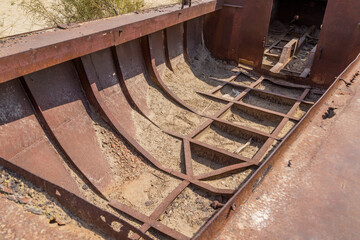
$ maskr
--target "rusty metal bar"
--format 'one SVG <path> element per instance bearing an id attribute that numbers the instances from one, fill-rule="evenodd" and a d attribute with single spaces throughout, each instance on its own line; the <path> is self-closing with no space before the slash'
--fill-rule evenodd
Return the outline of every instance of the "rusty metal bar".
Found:
<path id="1" fill-rule="evenodd" d="M 236 159 L 240 162 L 252 162 L 252 160 L 248 158 L 244 157 L 234 153 L 232 153 L 217 147 L 209 145 L 209 144 L 199 141 L 195 139 L 193 139 L 190 141 L 192 145 L 193 144 L 200 146 L 203 148 L 207 149 L 209 153 L 210 152 L 212 151 L 218 153 L 219 153 L 226 156 L 230 157 L 234 159 Z"/>
<path id="2" fill-rule="evenodd" d="M 225 174 L 227 174 L 238 171 L 238 170 L 250 167 L 259 167 L 253 163 L 247 162 L 243 162 L 245 163 L 241 163 L 235 164 L 225 167 L 215 170 L 214 170 L 210 172 L 195 176 L 195 178 L 199 179 L 200 180 L 205 180 L 214 177 L 219 176 Z"/>
<path id="3" fill-rule="evenodd" d="M 171 71 L 174 71 L 173 67 L 171 63 L 169 52 L 168 36 L 167 29 L 167 28 L 163 30 L 164 37 L 163 42 L 164 47 L 165 51 L 165 54 L 166 64 Z"/>
<path id="4" fill-rule="evenodd" d="M 228 81 L 221 80 L 219 79 L 213 78 L 213 79 L 222 83 L 221 85 L 217 87 L 210 91 L 211 94 L 213 94 L 217 91 L 221 89 L 223 87 L 227 85 L 229 85 L 233 86 L 247 89 L 251 89 L 253 91 L 264 93 L 268 94 L 269 95 L 291 100 L 295 100 L 296 101 L 300 99 L 280 94 L 252 87 L 239 84 L 234 82 Z M 309 104 L 314 104 L 314 102 L 311 102 L 302 100 L 302 102 Z"/>
<path id="5" fill-rule="evenodd" d="M 162 11 L 151 11 L 138 14 L 134 14 L 119 16 L 107 19 L 85 23 L 81 26 L 64 31 L 44 32 L 40 37 L 37 35 L 31 35 L 23 37 L 21 43 L 13 44 L 11 40 L 7 40 L 2 44 L 1 48 L 7 50 L 0 53 L 0 83 L 37 71 L 107 48 L 127 42 L 197 17 L 216 11 L 222 7 L 216 0 L 205 0 L 205 1 L 194 3 L 192 7 L 180 10 L 178 6 L 172 6 L 167 8 Z"/>
<path id="6" fill-rule="evenodd" d="M 217 81 L 222 82 L 220 85 L 212 89 L 211 92 L 213 94 L 217 91 L 221 89 L 223 87 L 229 82 L 231 82 L 238 78 L 241 74 L 244 74 L 240 72 L 236 75 L 237 76 L 232 77 L 228 80 L 222 80 L 215 78 L 210 78 Z"/>
<path id="7" fill-rule="evenodd" d="M 257 135 L 268 138 L 272 138 L 275 140 L 280 140 L 280 138 L 276 136 L 274 136 L 270 134 L 260 131 L 259 130 L 244 126 L 224 120 L 220 118 L 215 118 L 211 119 L 216 123 L 217 122 L 228 126 L 233 127 L 237 129 L 244 130 L 245 132 L 252 133 L 256 135 Z"/>
<path id="8" fill-rule="evenodd" d="M 301 103 L 301 99 L 304 99 L 310 91 L 310 89 L 305 89 L 302 95 L 301 94 L 300 100 L 295 103 L 293 107 L 291 108 L 287 114 L 288 116 L 292 116 L 292 115 L 300 105 Z M 272 134 L 274 137 L 274 135 L 278 135 L 281 132 L 283 125 L 284 127 L 289 119 L 288 117 L 285 117 L 281 123 L 280 123 L 278 128 L 276 129 L 275 130 Z"/>
<path id="9" fill-rule="evenodd" d="M 188 24 L 189 23 L 185 22 L 183 24 L 184 33 L 183 34 L 183 40 L 184 58 L 186 62 L 190 65 L 191 63 L 189 54 L 188 45 L 188 40 L 187 42 L 188 34 Z"/>
<path id="10" fill-rule="evenodd" d="M 197 93 L 208 97 L 213 98 L 220 100 L 229 102 L 234 104 L 235 105 L 243 106 L 254 109 L 258 111 L 259 111 L 282 117 L 284 117 L 288 115 L 285 114 L 270 110 L 260 107 L 255 106 L 241 102 L 232 100 L 225 98 L 213 95 L 203 92 L 197 91 Z M 291 119 L 296 121 L 300 120 L 296 118 L 291 116 L 287 116 Z"/>
<path id="11" fill-rule="evenodd" d="M 219 156 L 235 159 L 237 159 L 237 161 L 245 161 L 242 163 L 236 163 L 229 166 L 212 171 L 208 173 L 197 176 L 194 178 L 200 180 L 209 178 L 224 174 L 229 173 L 236 171 L 240 169 L 247 168 L 251 166 L 253 167 L 257 167 L 256 162 L 255 164 L 253 160 L 237 155 L 235 155 L 231 153 L 224 150 L 217 151 L 220 149 L 218 149 L 198 141 L 194 141 L 193 139 L 188 138 L 185 136 L 168 131 L 163 131 L 166 133 L 177 138 L 181 139 L 185 142 L 187 142 L 190 144 L 194 144 L 198 146 L 200 146 L 205 149 L 206 152 L 212 152 Z M 188 153 L 186 148 L 185 151 L 185 156 L 186 166 L 188 166 L 188 162 L 192 161 L 191 156 L 191 150 L 190 148 Z"/>
<path id="12" fill-rule="evenodd" d="M 314 62 L 315 55 L 317 47 L 317 46 L 316 44 L 312 50 L 311 50 L 307 60 L 305 69 L 300 73 L 300 77 L 304 77 L 304 78 L 308 76 L 310 74 L 313 62 Z"/>
<path id="13" fill-rule="evenodd" d="M 189 186 L 190 182 L 188 181 L 183 181 L 163 200 L 160 204 L 150 216 L 149 218 L 156 221 L 166 209 L 177 197 L 185 188 Z M 152 226 L 148 223 L 144 223 L 141 227 L 140 230 L 141 232 L 146 233 L 151 227 Z M 141 237 L 137 234 L 135 234 L 130 237 L 132 239 L 138 239 Z M 165 234 L 167 233 L 162 232 Z"/>
<path id="14" fill-rule="evenodd" d="M 194 137 L 185 136 L 166 130 L 164 130 L 162 131 L 172 136 L 177 138 L 182 139 L 185 141 L 187 141 L 191 144 L 194 144 L 200 146 L 205 149 L 209 152 L 215 152 L 218 154 L 219 154 L 230 157 L 234 159 L 237 159 L 237 161 L 244 162 L 252 162 L 252 160 L 248 158 L 226 151 L 202 142 L 195 139 L 192 138 Z"/>
<path id="15" fill-rule="evenodd" d="M 126 205 L 114 200 L 110 201 L 109 205 L 116 210 L 131 216 L 139 221 L 140 221 L 149 225 L 153 228 L 175 239 L 184 240 L 186 240 L 191 239 L 181 233 L 175 230 L 170 228 L 156 220 L 152 219 L 149 217 L 131 208 Z"/>
<path id="16" fill-rule="evenodd" d="M 297 54 L 303 46 L 307 37 L 309 37 L 312 32 L 317 28 L 315 27 L 317 26 L 313 25 L 311 27 L 307 29 L 307 30 L 300 38 L 298 42 L 298 46 L 296 52 Z"/>

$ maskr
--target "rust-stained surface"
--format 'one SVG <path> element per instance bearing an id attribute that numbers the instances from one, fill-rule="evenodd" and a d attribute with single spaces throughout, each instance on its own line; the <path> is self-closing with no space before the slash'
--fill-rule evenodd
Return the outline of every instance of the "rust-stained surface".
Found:
<path id="1" fill-rule="evenodd" d="M 229 220 L 248 212 L 239 211 L 247 206 L 261 188 L 266 175 L 275 171 L 286 175 L 298 159 L 288 161 L 288 169 L 281 164 L 287 153 L 302 156 L 302 149 L 311 143 L 311 136 L 298 135 L 319 122 L 316 112 L 325 107 L 328 111 L 321 122 L 324 126 L 330 121 L 342 121 L 339 109 L 346 105 L 345 100 L 352 95 L 359 73 L 359 59 L 354 60 L 328 89 L 331 79 L 321 82 L 311 78 L 313 71 L 311 58 L 303 72 L 296 74 L 285 67 L 311 39 L 319 39 L 311 35 L 316 27 L 307 27 L 294 38 L 276 41 L 266 46 L 266 36 L 269 26 L 272 1 L 214 1 L 206 0 L 152 10 L 138 14 L 132 14 L 82 24 L 78 27 L 5 39 L 0 52 L 0 163 L 47 193 L 51 201 L 57 201 L 72 214 L 108 236 L 118 239 L 213 239 Z M 0 191 L 12 201 L 22 204 L 22 195 L 18 191 L 22 181 L 5 178 L 0 184 Z M 262 221 L 267 216 L 258 216 L 250 211 L 270 210 L 281 205 L 275 204 L 265 209 L 250 207 L 248 221 Z M 280 58 L 278 62 L 270 66 L 272 70 L 261 69 L 264 54 Z M 346 86 L 330 108 L 326 102 L 334 91 L 344 81 Z M 331 153 L 325 152 L 321 155 L 309 155 L 321 163 Z M 219 238 L 241 237 L 228 229 Z M 307 160 L 304 155 L 303 166 L 312 169 L 314 161 Z M 328 135 L 319 133 L 318 137 L 336 139 L 334 130 Z M 324 32 L 320 37 L 319 46 L 311 48 L 312 58 L 319 49 Z M 295 26 L 290 26 L 280 37 L 286 38 Z M 247 236 L 247 225 L 241 225 L 241 236 Z M 319 177 L 319 181 L 328 178 L 306 172 L 311 177 Z M 325 57 L 320 64 L 326 64 L 334 60 Z M 344 61 L 338 69 L 344 70 L 349 62 Z M 351 102 L 344 112 L 344 116 L 354 106 Z M 275 49 L 283 53 L 277 55 L 269 51 Z M 344 153 L 352 153 L 350 144 Z M 276 189 L 284 186 L 280 184 L 272 187 Z M 300 208 L 305 200 L 298 201 Z M 251 66 L 237 65 L 245 62 Z M 280 192 L 270 190 L 272 195 Z"/>
<path id="2" fill-rule="evenodd" d="M 272 1 L 268 0 L 243 0 L 239 1 L 233 0 L 224 1 L 225 6 L 218 12 L 208 15 L 205 26 L 206 30 L 206 43 L 208 47 L 212 52 L 215 57 L 222 59 L 226 59 L 235 61 L 244 60 L 252 62 L 253 66 L 260 68 L 261 66 L 263 51 L 261 51 L 265 44 L 266 37 L 268 30 L 269 24 L 263 24 L 269 22 L 272 8 Z M 231 24 L 232 28 L 228 28 Z"/>
<path id="3" fill-rule="evenodd" d="M 354 1 L 329 0 L 327 6 L 318 45 L 315 56 L 311 77 L 314 82 L 329 86 L 336 77 L 358 54 L 360 50 L 360 14 L 358 14 L 358 9 L 360 9 L 360 1 Z"/>

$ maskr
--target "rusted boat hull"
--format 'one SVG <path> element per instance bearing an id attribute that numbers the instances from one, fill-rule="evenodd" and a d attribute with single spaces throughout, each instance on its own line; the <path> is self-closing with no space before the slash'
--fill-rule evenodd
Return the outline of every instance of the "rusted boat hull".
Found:
<path id="1" fill-rule="evenodd" d="M 5 40 L 1 43 L 0 64 L 0 163 L 23 176 L 46 191 L 76 215 L 115 238 L 151 239 L 147 232 L 152 229 L 172 239 L 211 239 L 264 178 L 279 154 L 293 141 L 296 135 L 339 82 L 352 77 L 359 70 L 359 58 L 350 63 L 360 51 L 358 27 L 354 25 L 358 14 L 352 11 L 341 23 L 350 27 L 340 30 L 331 23 L 340 17 L 333 12 L 336 7 L 343 9 L 360 9 L 359 3 L 355 1 L 341 3 L 336 0 L 329 0 L 322 31 L 315 55 L 310 77 L 279 76 L 261 69 L 266 37 L 271 16 L 272 1 L 224 1 L 206 0 L 182 9 L 177 5 L 159 11 L 155 10 L 86 23 L 82 23 L 79 27 L 36 34 Z M 111 197 L 119 183 L 108 156 L 99 140 L 99 130 L 113 133 L 116 138 L 124 140 L 151 168 L 179 181 L 176 186 L 151 213 L 147 215 Z M 161 217 L 182 192 L 189 187 L 194 187 L 226 202 L 195 235 L 189 236 L 160 222 Z M 148 124 L 145 128 L 152 127 L 165 136 L 181 142 L 181 169 L 166 164 L 140 140 L 138 114 Z M 170 130 L 158 117 L 159 113 L 149 97 L 153 91 L 169 100 L 167 105 L 159 105 L 163 111 L 168 105 L 200 120 L 198 125 L 187 132 Z M 226 134 L 250 140 L 245 145 L 256 144 L 258 150 L 251 156 L 241 155 L 242 148 L 231 151 L 205 141 L 203 136 L 210 128 Z M 276 119 L 277 123 L 272 132 L 267 132 L 251 127 L 231 122 L 223 117 L 234 108 L 250 112 L 264 119 Z M 253 66 L 253 70 L 224 71 L 223 78 L 208 72 L 206 67 L 231 66 L 227 64 L 203 65 L 199 70 L 195 65 L 207 50 L 215 58 L 238 64 L 245 62 Z M 207 180 L 242 171 L 248 169 L 255 170 L 244 181 L 239 189 L 230 189 L 211 185 Z M 127 215 L 140 222 L 141 227 L 136 228 L 117 215 L 90 202 L 86 197 L 79 182 L 83 182 L 110 207 L 122 215 Z M 172 79 L 184 80 L 187 89 L 207 103 L 201 110 L 186 97 L 176 92 L 171 84 Z M 195 171 L 194 158 L 203 158 L 220 166 L 200 174 Z M 244 101 L 251 96 L 274 99 L 269 105 L 258 105 Z M 319 101 L 308 98 L 315 87 L 329 88 Z M 290 89 L 298 95 L 291 96 L 265 88 L 266 84 L 274 85 L 280 89 Z M 200 83 L 206 83 L 207 89 L 193 89 L 187 78 L 197 79 Z M 283 137 L 279 135 L 288 122 L 294 122 L 294 129 Z M 280 102 L 288 107 L 283 111 L 276 111 L 271 108 Z M 238 84 L 239 78 L 244 78 L 251 83 L 247 85 Z M 120 230 L 112 227 L 113 221 L 121 224 Z M 294 116 L 302 108 L 306 109 L 302 116 Z M 333 49 L 335 45 L 344 47 L 339 55 L 339 49 Z M 230 89 L 230 95 L 235 92 L 234 98 L 223 93 Z M 176 125 L 176 120 L 168 118 L 170 123 Z M 325 71 L 323 66 L 331 66 L 331 70 Z M 217 103 L 221 107 L 210 112 Z M 336 36 L 330 36 L 335 30 L 339 30 Z M 337 40 L 330 44 L 329 38 Z"/>

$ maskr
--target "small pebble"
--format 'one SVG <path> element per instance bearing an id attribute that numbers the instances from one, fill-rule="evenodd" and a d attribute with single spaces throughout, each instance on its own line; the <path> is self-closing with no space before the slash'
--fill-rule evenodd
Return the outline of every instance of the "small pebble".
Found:
<path id="1" fill-rule="evenodd" d="M 23 204 L 27 204 L 32 200 L 29 198 L 25 197 L 22 197 L 18 198 L 19 203 Z"/>
<path id="2" fill-rule="evenodd" d="M 144 205 L 149 206 L 153 204 L 153 201 L 148 201 L 144 203 L 146 204 Z"/>
<path id="3" fill-rule="evenodd" d="M 10 195 L 6 198 L 11 201 L 18 202 L 17 198 L 13 195 Z"/>
<path id="4" fill-rule="evenodd" d="M 40 209 L 32 207 L 31 207 L 26 210 L 36 215 L 43 215 L 44 213 L 44 211 Z"/>
<path id="5" fill-rule="evenodd" d="M 70 223 L 71 221 L 72 220 L 68 217 L 62 219 L 58 219 L 56 220 L 58 224 L 58 226 L 63 226 Z"/>
<path id="6" fill-rule="evenodd" d="M 88 190 L 88 186 L 84 184 L 82 187 L 83 190 Z"/>

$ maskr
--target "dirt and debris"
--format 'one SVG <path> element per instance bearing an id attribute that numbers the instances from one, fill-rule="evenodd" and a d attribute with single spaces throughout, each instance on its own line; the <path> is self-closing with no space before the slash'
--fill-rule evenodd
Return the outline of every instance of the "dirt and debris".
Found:
<path id="1" fill-rule="evenodd" d="M 213 125 L 212 125 L 196 137 L 196 139 L 208 144 L 227 151 L 231 153 L 237 153 L 237 154 L 251 159 L 257 152 L 261 148 L 262 143 L 254 140 L 246 147 L 238 153 L 237 152 L 239 148 L 244 146 L 247 144 L 248 140 L 229 132 L 226 132 L 219 128 Z"/>
<path id="2" fill-rule="evenodd" d="M 228 189 L 235 190 L 239 189 L 255 170 L 255 168 L 248 168 L 246 169 L 241 169 L 234 173 L 221 175 L 220 176 L 207 179 L 203 180 L 202 181 L 214 187 L 222 189 Z M 194 162 L 196 161 L 195 159 Z"/>
<path id="3" fill-rule="evenodd" d="M 135 209 L 144 214 L 150 216 L 157 207 L 178 185 L 181 181 L 153 168 L 152 164 L 137 154 L 132 147 L 128 146 L 122 138 L 118 136 L 100 119 L 92 118 L 95 119 L 94 126 L 100 146 L 107 159 L 110 164 L 116 184 L 108 190 L 108 195 L 109 199 L 117 200 L 126 205 Z"/>
<path id="4" fill-rule="evenodd" d="M 255 82 L 259 79 L 259 77 L 249 72 L 248 70 L 244 69 L 240 69 L 240 73 L 239 76 L 236 77 L 233 82 L 241 85 L 248 86 L 249 86 Z"/>
<path id="5" fill-rule="evenodd" d="M 165 211 L 160 217 L 159 221 L 167 226 L 176 230 L 184 234 L 189 237 L 192 237 L 210 218 L 216 211 L 210 205 L 216 200 L 223 202 L 222 197 L 218 196 L 211 195 L 196 188 L 190 187 L 184 190 Z"/>
<path id="6" fill-rule="evenodd" d="M 278 137 L 283 138 L 288 134 L 286 133 L 289 133 L 292 128 L 297 124 L 297 122 L 292 120 L 288 120 L 290 121 L 287 121 L 285 125 L 278 135 Z"/>
<path id="7" fill-rule="evenodd" d="M 307 95 L 304 100 L 307 101 L 315 102 L 319 100 L 322 95 L 326 92 L 326 89 L 314 88 L 312 89 L 311 89 L 309 93 Z"/>
<path id="8" fill-rule="evenodd" d="M 265 54 L 263 60 L 264 67 L 274 66 L 279 60 L 282 52 L 282 48 L 290 41 L 293 39 L 300 39 L 305 33 L 310 32 L 307 36 L 306 34 L 304 42 L 302 46 L 298 46 L 298 49 L 295 55 L 285 67 L 284 69 L 299 75 L 304 71 L 307 66 L 311 52 L 317 44 L 320 32 L 320 29 L 310 27 L 303 25 L 289 24 L 285 24 L 279 21 L 274 21 L 270 26 L 269 31 L 266 42 L 268 48 L 276 43 L 275 48 L 265 50 Z M 308 31 L 311 29 L 312 31 Z"/>
<path id="9" fill-rule="evenodd" d="M 218 202 L 220 201 L 215 200 L 211 205 L 212 208 L 216 210 L 217 209 L 218 209 L 222 208 L 225 204 Z"/>
<path id="10" fill-rule="evenodd" d="M 289 97 L 295 98 L 299 98 L 303 92 L 303 89 L 297 88 L 284 87 L 277 84 L 275 84 L 267 80 L 263 80 L 262 83 L 256 86 L 257 89 L 265 90 L 272 93 L 279 94 Z"/>
<path id="11" fill-rule="evenodd" d="M 218 78 L 222 80 L 226 80 L 236 76 L 239 70 L 237 67 L 227 65 L 221 61 L 217 61 L 211 57 L 209 52 L 204 47 L 199 47 L 197 51 L 197 57 L 191 59 L 191 66 L 187 63 L 183 54 L 182 54 L 170 60 L 174 70 L 173 72 L 168 68 L 166 68 L 162 76 L 161 76 L 164 82 L 177 96 L 199 112 L 203 112 L 204 114 L 213 115 L 224 106 L 223 102 L 208 99 L 196 93 L 196 91 L 201 91 L 206 92 L 221 84 L 220 82 L 214 79 Z"/>
<path id="12" fill-rule="evenodd" d="M 228 99 L 232 99 L 236 98 L 239 94 L 243 92 L 243 89 L 228 85 L 226 85 L 219 90 L 215 92 L 215 96 L 223 97 Z"/>
<path id="13" fill-rule="evenodd" d="M 238 124 L 242 126 L 246 126 L 266 133 L 272 133 L 273 131 L 281 121 L 281 117 L 278 117 L 274 115 L 268 114 L 255 110 L 244 107 L 238 106 L 234 106 L 227 111 L 219 118 L 225 119 L 230 122 Z"/>
<path id="14" fill-rule="evenodd" d="M 173 131 L 181 134 L 186 135 L 193 131 L 197 127 L 203 123 L 206 119 L 179 106 L 167 97 L 164 92 L 153 84 L 149 84 L 146 99 L 148 105 L 152 111 L 149 117 L 156 124 L 163 129 Z M 211 106 L 207 107 L 207 108 L 211 109 Z"/>
<path id="15" fill-rule="evenodd" d="M 18 175 L 0 165 L 0 201 L 8 200 L 18 204 L 20 206 L 26 211 L 35 215 L 45 217 L 49 224 L 60 226 L 68 225 L 76 229 L 86 228 L 96 232 L 93 233 L 89 239 L 103 239 L 104 236 L 100 235 L 97 230 L 87 224 L 72 214 L 46 193 Z"/>
<path id="16" fill-rule="evenodd" d="M 141 115 L 135 111 L 132 112 L 134 122 L 136 125 L 136 136 L 135 138 L 138 143 L 154 157 L 165 166 L 176 171 L 181 172 L 185 172 L 184 157 L 182 144 L 183 144 L 181 140 L 173 137 L 165 133 L 146 119 Z"/>
<path id="17" fill-rule="evenodd" d="M 253 93 L 248 93 L 245 97 L 241 99 L 241 102 L 270 110 L 285 114 L 287 114 L 290 110 L 295 102 L 295 101 L 290 100 L 274 96 L 267 95 L 262 93 L 252 92 Z"/>

